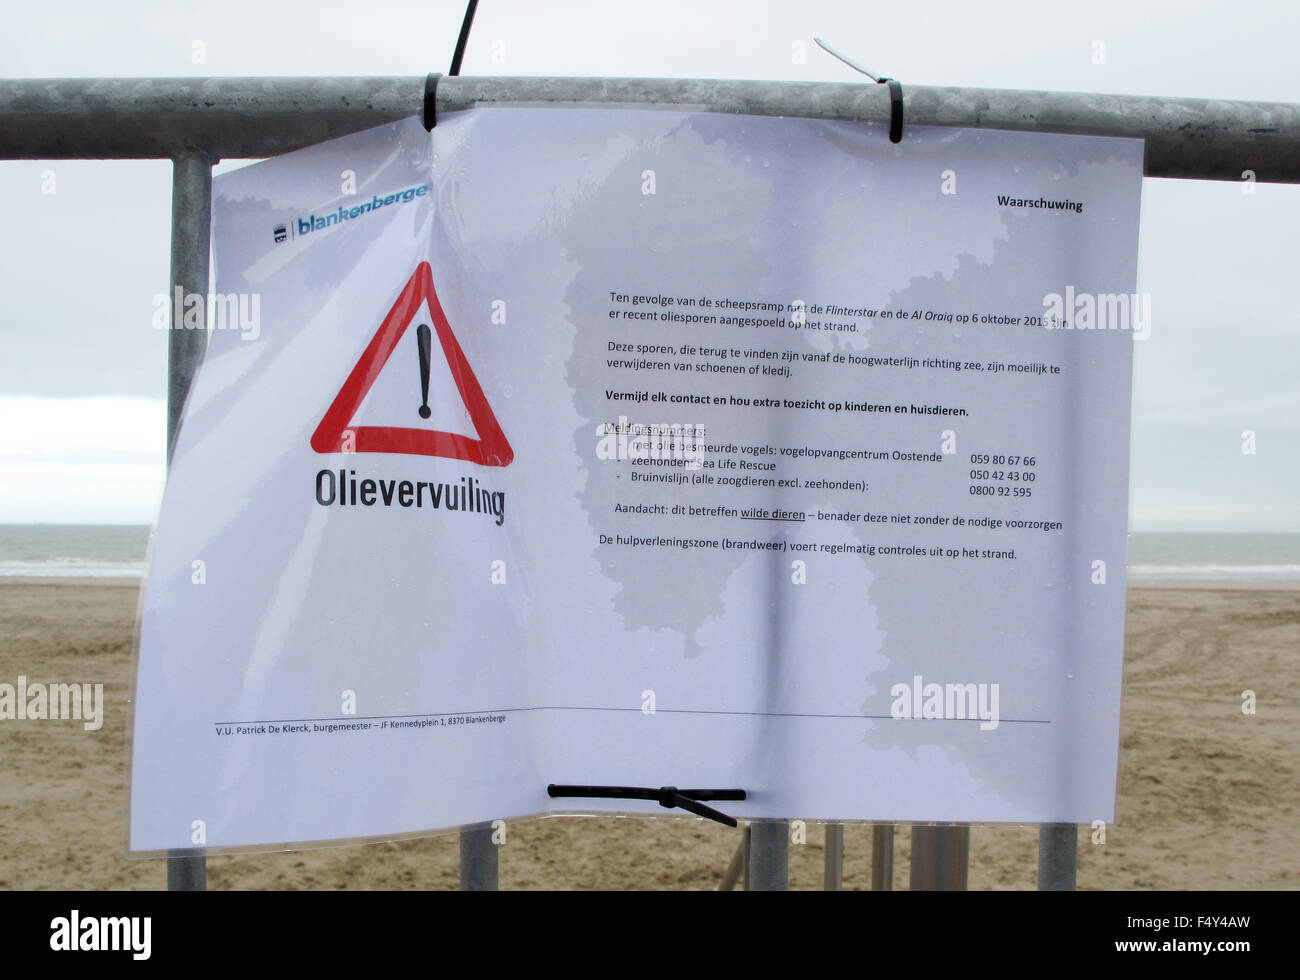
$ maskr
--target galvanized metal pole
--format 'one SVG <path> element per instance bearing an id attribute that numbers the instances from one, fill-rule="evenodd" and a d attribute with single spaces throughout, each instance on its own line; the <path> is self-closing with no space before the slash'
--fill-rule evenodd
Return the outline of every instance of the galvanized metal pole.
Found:
<path id="1" fill-rule="evenodd" d="M 872 875 L 871 890 L 876 891 L 893 889 L 894 839 L 894 825 L 876 825 L 873 829 L 872 860 Z"/>
<path id="2" fill-rule="evenodd" d="M 1039 827 L 1038 890 L 1051 891 L 1076 891 L 1077 870 L 1078 828 L 1073 824 L 1044 824 Z"/>
<path id="3" fill-rule="evenodd" d="M 417 114 L 422 110 L 425 75 L 411 77 L 22 79 L 0 80 L 0 159 L 168 158 L 187 146 L 198 146 L 221 158 L 265 157 Z M 1144 138 L 1146 176 L 1239 181 L 1248 169 L 1258 182 L 1300 183 L 1300 104 L 910 85 L 904 88 L 906 126 L 929 125 Z M 442 113 L 493 105 L 602 105 L 847 120 L 888 126 L 891 95 L 877 84 L 653 78 L 456 77 L 444 77 L 438 85 L 436 111 Z"/>
<path id="4" fill-rule="evenodd" d="M 843 877 L 844 829 L 843 823 L 827 823 L 825 827 L 824 870 L 824 879 L 823 890 L 842 891 Z"/>
<path id="5" fill-rule="evenodd" d="M 498 849 L 492 839 L 493 829 L 490 823 L 462 826 L 459 839 L 460 891 L 498 891 Z"/>
<path id="6" fill-rule="evenodd" d="M 913 825 L 910 876 L 911 891 L 966 891 L 969 853 L 969 837 L 970 829 L 968 825 Z"/>
<path id="7" fill-rule="evenodd" d="M 183 408 L 194 378 L 203 360 L 207 343 L 206 320 L 209 268 L 212 179 L 211 175 L 212 159 L 197 150 L 175 156 L 173 163 L 172 229 L 171 236 L 171 281 L 168 291 L 168 305 L 171 311 L 171 327 L 168 346 L 168 463 L 171 458 Z M 182 313 L 184 297 L 194 293 L 202 297 L 202 329 L 186 328 L 185 322 L 176 318 Z M 181 303 L 175 301 L 176 290 L 180 291 Z"/>
<path id="8" fill-rule="evenodd" d="M 213 159 L 199 150 L 191 150 L 177 154 L 173 161 L 171 279 L 168 294 L 172 317 L 168 343 L 168 403 L 167 458 L 170 465 L 180 423 L 181 414 L 192 383 L 204 356 L 207 341 L 206 318 L 209 272 L 212 167 Z M 205 849 L 169 850 L 167 862 L 167 888 L 178 891 L 201 891 L 206 889 Z M 183 314 L 183 299 L 191 294 L 200 295 L 202 313 L 198 325 L 189 327 L 177 318 Z M 178 290 L 182 301 L 175 301 Z"/>
<path id="9" fill-rule="evenodd" d="M 759 891 L 784 891 L 788 889 L 789 824 L 787 820 L 751 820 L 750 827 L 750 844 L 748 860 L 748 890 Z"/>

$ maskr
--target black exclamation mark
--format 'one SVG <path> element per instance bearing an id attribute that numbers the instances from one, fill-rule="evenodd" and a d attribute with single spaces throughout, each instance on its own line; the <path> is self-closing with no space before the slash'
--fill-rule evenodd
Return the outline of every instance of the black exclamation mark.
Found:
<path id="1" fill-rule="evenodd" d="M 423 402 L 417 411 L 422 419 L 428 419 L 431 415 L 431 410 L 428 405 L 431 342 L 431 331 L 429 325 L 422 324 L 417 327 L 417 333 L 421 386 Z"/>

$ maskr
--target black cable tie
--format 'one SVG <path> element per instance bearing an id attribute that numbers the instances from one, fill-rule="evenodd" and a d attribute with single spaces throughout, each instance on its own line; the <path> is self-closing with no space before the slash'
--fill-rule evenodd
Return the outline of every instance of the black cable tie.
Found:
<path id="1" fill-rule="evenodd" d="M 833 57 L 862 74 L 881 84 L 887 83 L 890 91 L 891 107 L 889 139 L 894 144 L 901 142 L 903 126 L 903 100 L 901 84 L 896 80 L 883 76 L 879 77 L 846 55 L 833 48 L 820 38 L 814 37 L 816 44 Z"/>
<path id="2" fill-rule="evenodd" d="M 433 72 L 427 76 L 424 93 L 423 114 L 423 120 L 425 131 L 431 131 L 436 125 L 436 93 L 438 81 L 441 77 L 441 73 Z"/>
<path id="3" fill-rule="evenodd" d="M 459 75 L 478 1 L 470 0 L 464 16 L 454 52 L 449 72 L 450 77 Z M 427 75 L 424 93 L 423 114 L 423 122 L 427 132 L 436 127 L 436 93 L 438 81 L 442 75 L 435 72 Z"/>
<path id="4" fill-rule="evenodd" d="M 681 789 L 671 786 L 664 786 L 657 789 L 644 787 L 575 785 L 550 784 L 547 788 L 549 797 L 576 797 L 618 799 L 634 799 L 658 802 L 664 808 L 680 808 L 731 827 L 738 827 L 735 819 L 700 802 L 702 800 L 726 800 L 743 801 L 748 797 L 744 789 Z"/>
<path id="5" fill-rule="evenodd" d="M 459 75 L 470 32 L 474 18 L 478 0 L 469 0 L 460 31 L 449 71 L 450 77 Z"/>
<path id="6" fill-rule="evenodd" d="M 888 84 L 891 103 L 889 138 L 891 142 L 896 144 L 901 142 L 903 130 L 903 97 L 901 83 L 891 78 L 883 77 L 878 79 L 878 83 Z"/>

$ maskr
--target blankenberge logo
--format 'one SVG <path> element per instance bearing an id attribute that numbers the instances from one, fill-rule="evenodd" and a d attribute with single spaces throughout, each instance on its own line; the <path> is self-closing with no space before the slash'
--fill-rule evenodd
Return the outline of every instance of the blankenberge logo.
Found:
<path id="1" fill-rule="evenodd" d="M 333 212 L 320 216 L 313 214 L 297 218 L 288 223 L 278 223 L 271 229 L 275 243 L 282 243 L 291 237 L 298 237 L 352 220 L 386 207 L 409 203 L 428 194 L 428 185 L 418 185 L 383 196 L 373 195 L 371 201 L 350 207 L 340 206 Z"/>

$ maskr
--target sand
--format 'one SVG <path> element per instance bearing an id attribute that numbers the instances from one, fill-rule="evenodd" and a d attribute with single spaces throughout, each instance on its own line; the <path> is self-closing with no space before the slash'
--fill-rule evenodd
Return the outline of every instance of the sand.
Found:
<path id="1" fill-rule="evenodd" d="M 1078 887 L 1089 889 L 1290 889 L 1300 884 L 1300 835 L 1295 831 L 1300 768 L 1300 591 L 1133 589 L 1129 594 L 1118 819 L 1098 844 L 1086 828 L 1080 830 Z M 115 889 L 164 887 L 165 863 L 125 857 L 125 717 L 131 679 L 137 584 L 20 583 L 0 580 L 0 682 L 18 679 L 104 682 L 107 707 L 103 729 L 92 734 L 74 722 L 0 720 L 0 889 Z M 511 823 L 500 856 L 500 884 L 504 889 L 710 889 L 716 886 L 739 839 L 739 831 L 689 818 L 555 817 Z M 210 889 L 454 889 L 459 884 L 455 833 L 417 840 L 209 857 Z M 1029 889 L 1035 886 L 1037 828 L 1028 826 L 981 825 L 971 828 L 970 889 Z M 809 824 L 806 844 L 791 846 L 790 883 L 796 890 L 821 888 L 824 830 Z M 844 885 L 851 889 L 870 888 L 871 826 L 850 824 L 845 833 Z M 907 888 L 908 830 L 900 826 L 896 838 L 894 886 Z M 1242 715 L 1241 694 L 1249 688 L 1257 695 L 1257 715 Z"/>

